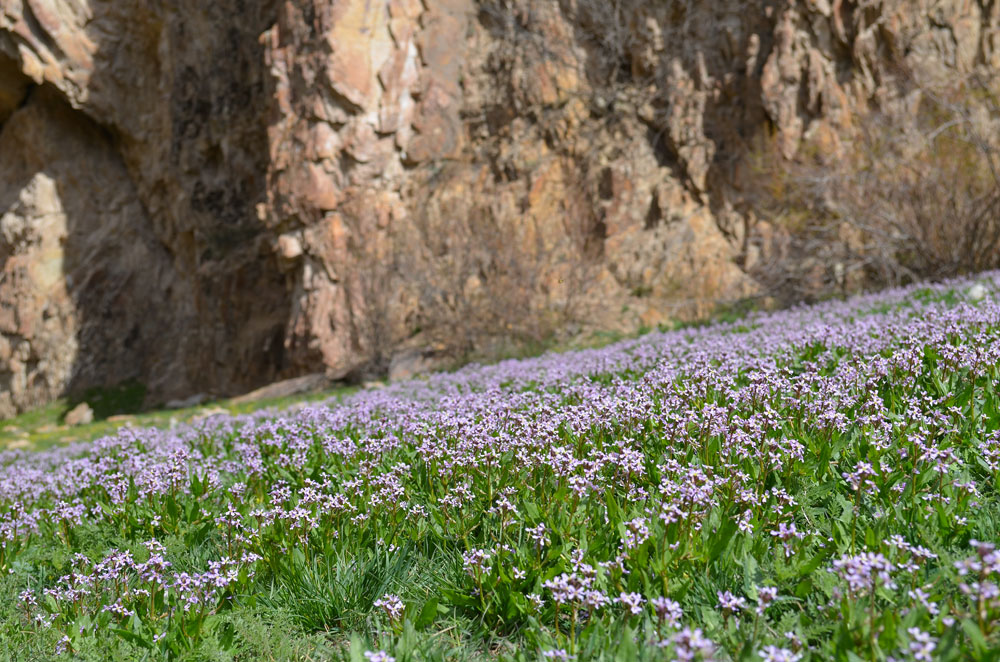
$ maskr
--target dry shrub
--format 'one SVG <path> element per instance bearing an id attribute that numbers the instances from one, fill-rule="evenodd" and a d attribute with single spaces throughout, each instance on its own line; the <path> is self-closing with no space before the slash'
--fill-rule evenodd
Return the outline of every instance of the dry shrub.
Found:
<path id="1" fill-rule="evenodd" d="M 972 76 L 946 85 L 916 84 L 911 78 L 909 91 L 891 111 L 874 112 L 858 121 L 857 135 L 839 160 L 821 154 L 803 155 L 794 163 L 783 163 L 772 148 L 759 149 L 751 158 L 755 179 L 754 205 L 760 216 L 773 220 L 755 235 L 762 257 L 751 268 L 752 274 L 783 302 L 805 300 L 837 292 L 898 285 L 918 280 L 947 278 L 1000 266 L 1000 105 L 985 80 Z"/>
<path id="2" fill-rule="evenodd" d="M 425 220 L 418 221 L 417 227 L 423 231 L 418 248 L 396 251 L 406 263 L 401 271 L 406 276 L 405 285 L 414 295 L 418 307 L 408 325 L 445 355 L 462 358 L 492 358 L 511 347 L 537 347 L 548 343 L 586 315 L 586 290 L 597 263 L 588 257 L 586 225 L 572 221 L 562 238 L 558 253 L 548 251 L 539 236 L 534 242 L 518 233 L 524 231 L 521 219 L 493 210 L 486 203 L 462 214 L 435 214 L 450 221 L 447 232 L 438 232 Z M 581 216 L 566 214 L 575 220 Z"/>
<path id="3" fill-rule="evenodd" d="M 352 287 L 346 289 L 348 297 L 356 297 L 348 303 L 358 338 L 358 352 L 368 357 L 367 364 L 356 370 L 361 379 L 378 378 L 388 374 L 392 356 L 404 336 L 399 319 L 400 315 L 400 306 L 398 282 L 402 275 L 399 251 L 394 249 L 391 238 L 380 233 L 360 241 L 352 237 L 350 247 L 354 263 L 347 270 L 352 279 Z"/>

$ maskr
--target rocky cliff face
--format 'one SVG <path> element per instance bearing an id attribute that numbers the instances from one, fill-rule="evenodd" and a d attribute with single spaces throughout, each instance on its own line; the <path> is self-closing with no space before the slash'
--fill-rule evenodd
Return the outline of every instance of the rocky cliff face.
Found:
<path id="1" fill-rule="evenodd" d="M 160 398 L 212 388 L 244 389 L 278 376 L 288 305 L 284 280 L 254 208 L 266 195 L 269 78 L 258 37 L 274 20 L 274 7 L 261 2 L 84 2 L 73 0 L 4 1 L 0 3 L 0 285 L 0 416 L 35 405 L 69 389 L 140 379 Z"/>
<path id="2" fill-rule="evenodd" d="M 199 391 L 236 392 L 281 377 L 325 370 L 336 377 L 367 368 L 405 373 L 429 355 L 463 351 L 503 336 L 536 337 L 564 324 L 623 329 L 708 312 L 716 302 L 751 295 L 757 286 L 745 271 L 759 257 L 749 235 L 756 215 L 746 201 L 747 152 L 756 139 L 772 140 L 787 159 L 805 146 L 835 154 L 849 144 L 853 121 L 870 108 L 896 104 L 900 67 L 938 76 L 1000 66 L 1000 5 L 986 0 L 776 0 L 758 3 L 682 0 L 221 0 L 216 1 L 0 0 L 0 415 L 9 415 L 73 389 L 139 379 L 157 400 Z"/>

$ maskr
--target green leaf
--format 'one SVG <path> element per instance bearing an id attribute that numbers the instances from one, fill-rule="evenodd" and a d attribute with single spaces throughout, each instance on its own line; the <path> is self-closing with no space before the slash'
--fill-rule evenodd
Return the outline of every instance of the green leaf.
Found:
<path id="1" fill-rule="evenodd" d="M 195 546 L 203 542 L 208 536 L 214 527 L 214 522 L 210 521 L 200 527 L 201 528 L 189 530 L 185 536 L 185 541 L 188 546 Z"/>
<path id="2" fill-rule="evenodd" d="M 734 540 L 734 533 L 737 527 L 736 523 L 729 517 L 721 524 L 716 532 L 711 534 L 708 555 L 708 559 L 710 562 L 714 561 L 722 555 Z"/>
<path id="3" fill-rule="evenodd" d="M 620 522 L 624 519 L 622 511 L 613 493 L 609 490 L 606 494 L 605 500 L 608 518 L 612 522 Z"/>
<path id="4" fill-rule="evenodd" d="M 415 627 L 418 629 L 424 629 L 433 623 L 438 613 L 438 599 L 435 597 L 427 601 L 420 610 L 415 622 Z"/>
<path id="5" fill-rule="evenodd" d="M 989 647 L 986 639 L 979 627 L 973 620 L 966 618 L 961 621 L 962 628 L 968 636 L 976 652 L 980 655 L 986 651 Z"/>
<path id="6" fill-rule="evenodd" d="M 412 620 L 406 619 L 403 624 L 403 630 L 392 649 L 396 658 L 402 662 L 408 662 L 413 659 L 414 654 L 418 648 L 418 641 L 416 632 Z"/>
<path id="7" fill-rule="evenodd" d="M 838 493 L 835 498 L 842 510 L 838 518 L 840 522 L 847 524 L 851 522 L 854 516 L 853 510 L 855 505 L 846 499 L 842 494 Z"/>
<path id="8" fill-rule="evenodd" d="M 633 630 L 630 626 L 626 626 L 622 632 L 620 641 L 615 654 L 614 662 L 635 662 L 638 658 L 638 648 L 635 642 L 635 634 Z"/>
<path id="9" fill-rule="evenodd" d="M 366 645 L 357 633 L 352 633 L 350 639 L 350 662 L 365 662 L 364 653 L 367 649 Z"/>
<path id="10" fill-rule="evenodd" d="M 897 631 L 897 613 L 893 610 L 886 610 L 881 617 L 882 631 L 878 639 L 880 647 L 886 650 L 892 650 L 896 648 L 898 636 Z"/>
<path id="11" fill-rule="evenodd" d="M 759 565 L 756 559 L 751 554 L 746 554 L 743 559 L 742 563 L 743 567 L 743 586 L 745 594 L 749 594 L 752 589 L 760 582 L 760 576 Z"/>
<path id="12" fill-rule="evenodd" d="M 807 562 L 797 568 L 798 574 L 800 576 L 807 576 L 814 572 L 824 562 L 827 557 L 825 553 L 821 552 L 816 554 Z"/>
<path id="13" fill-rule="evenodd" d="M 179 517 L 180 512 L 177 504 L 175 499 L 169 496 L 166 500 L 166 508 L 167 512 L 171 519 L 171 520 L 176 521 Z"/>
<path id="14" fill-rule="evenodd" d="M 232 649 L 235 637 L 235 629 L 232 623 L 224 622 L 220 628 L 219 644 L 222 649 L 227 651 Z"/>
<path id="15" fill-rule="evenodd" d="M 152 648 L 152 644 L 146 639 L 128 630 L 116 628 L 112 628 L 111 631 L 112 632 L 121 638 L 129 642 L 140 646 L 147 649 Z"/>

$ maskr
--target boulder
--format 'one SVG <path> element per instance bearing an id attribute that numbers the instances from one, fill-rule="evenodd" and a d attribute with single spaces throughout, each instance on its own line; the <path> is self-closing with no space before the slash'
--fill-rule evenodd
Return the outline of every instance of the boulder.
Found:
<path id="1" fill-rule="evenodd" d="M 90 406 L 85 402 L 81 402 L 65 414 L 64 421 L 68 426 L 76 426 L 90 424 L 94 419 L 94 413 Z"/>

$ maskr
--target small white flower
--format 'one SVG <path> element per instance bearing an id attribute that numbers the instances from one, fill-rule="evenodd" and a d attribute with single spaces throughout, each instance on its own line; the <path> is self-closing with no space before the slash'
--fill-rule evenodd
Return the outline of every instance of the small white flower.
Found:
<path id="1" fill-rule="evenodd" d="M 987 291 L 984 285 L 980 283 L 974 283 L 967 291 L 967 296 L 970 301 L 977 302 L 983 299 L 986 295 Z"/>

